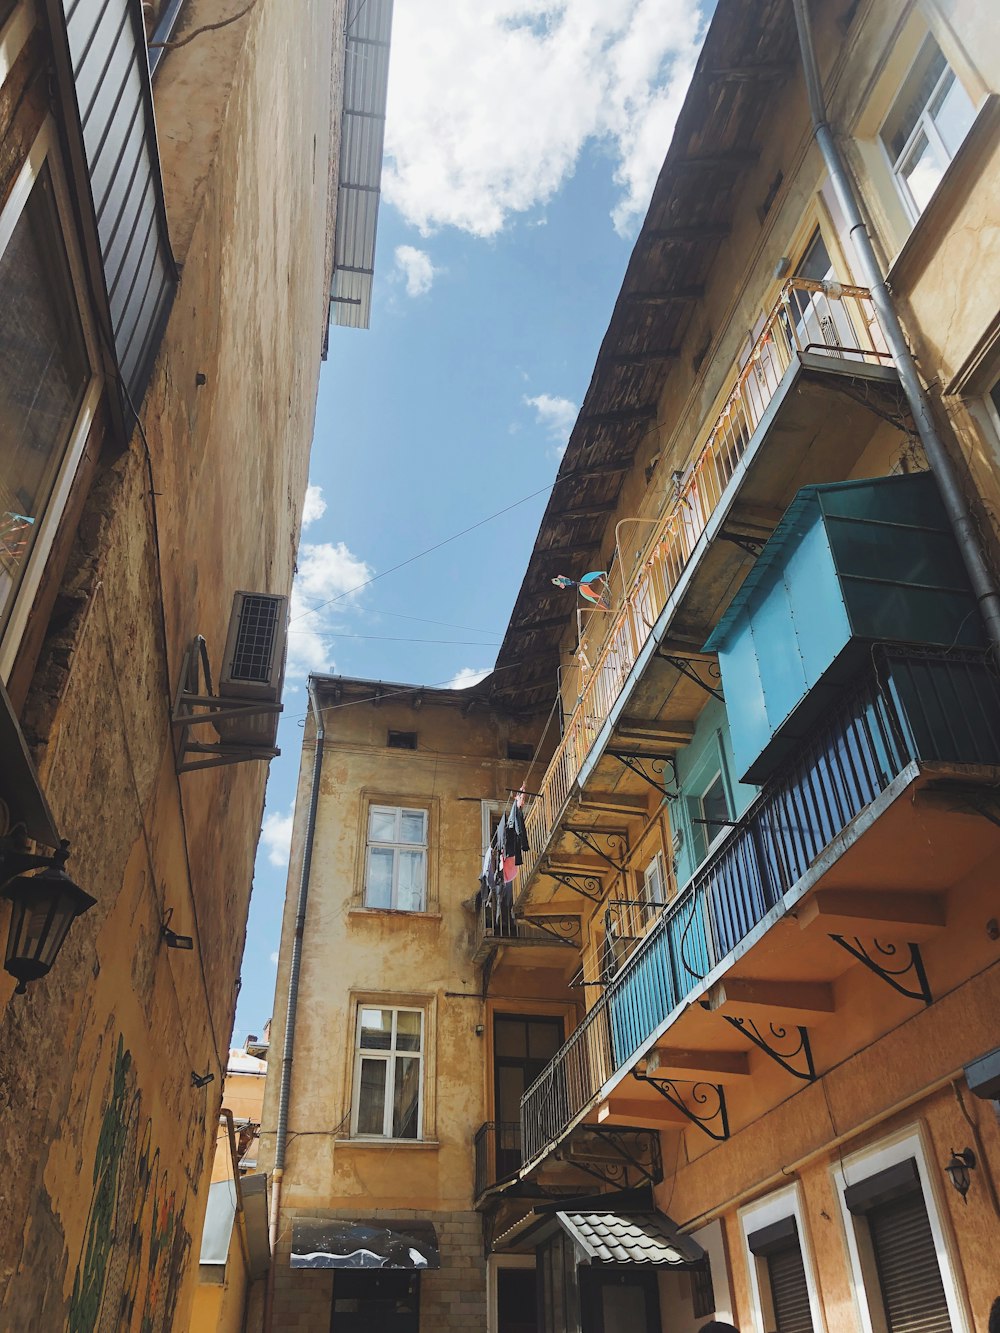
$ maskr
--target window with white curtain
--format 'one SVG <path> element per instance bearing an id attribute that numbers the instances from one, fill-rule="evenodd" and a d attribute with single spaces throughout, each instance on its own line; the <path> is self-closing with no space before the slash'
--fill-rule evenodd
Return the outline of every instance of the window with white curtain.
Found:
<path id="1" fill-rule="evenodd" d="M 375 908 L 419 912 L 426 910 L 428 812 L 424 809 L 373 805 L 369 807 L 366 851 L 365 906 Z"/>
<path id="2" fill-rule="evenodd" d="M 422 1009 L 392 1008 L 363 1004 L 358 1009 L 352 1125 L 353 1136 L 400 1140 L 419 1139 L 422 1134 L 423 1092 L 424 1015 Z"/>

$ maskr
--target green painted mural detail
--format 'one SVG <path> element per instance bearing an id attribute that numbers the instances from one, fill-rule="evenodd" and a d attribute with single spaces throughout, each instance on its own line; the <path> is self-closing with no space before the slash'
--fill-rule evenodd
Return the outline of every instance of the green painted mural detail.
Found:
<path id="1" fill-rule="evenodd" d="M 83 1252 L 75 1274 L 66 1328 L 68 1333 L 163 1333 L 169 1327 L 191 1241 L 184 1224 L 185 1203 L 178 1206 L 176 1190 L 171 1187 L 166 1168 L 161 1167 L 151 1119 L 143 1116 L 132 1056 L 119 1035 L 109 1098 L 103 1112 L 92 1176 L 92 1193 Z"/>

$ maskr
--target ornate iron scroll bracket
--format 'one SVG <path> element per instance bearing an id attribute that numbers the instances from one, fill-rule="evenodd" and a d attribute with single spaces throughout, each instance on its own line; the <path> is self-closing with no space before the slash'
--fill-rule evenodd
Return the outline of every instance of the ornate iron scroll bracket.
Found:
<path id="1" fill-rule="evenodd" d="M 694 683 L 711 696 L 724 703 L 724 697 L 721 690 L 715 688 L 699 675 L 692 664 L 692 660 L 686 659 L 662 652 L 657 652 L 656 656 L 675 668 L 680 674 Z M 703 665 L 706 669 L 710 680 L 721 680 L 721 672 L 717 661 L 699 661 L 699 665 Z"/>
<path id="2" fill-rule="evenodd" d="M 549 917 L 527 916 L 516 918 L 550 936 L 561 943 L 571 944 L 579 942 L 580 932 L 580 921 L 579 917 L 567 915 Z"/>
<path id="3" fill-rule="evenodd" d="M 627 834 L 622 831 L 566 825 L 565 831 L 574 835 L 580 843 L 606 863 L 615 873 L 620 873 L 626 868 L 628 848 Z M 606 852 L 597 840 L 601 838 L 607 848 Z M 616 850 L 621 859 L 616 861 L 613 857 Z"/>
<path id="4" fill-rule="evenodd" d="M 689 1081 L 670 1078 L 655 1078 L 634 1068 L 631 1075 L 637 1080 L 648 1084 L 710 1138 L 719 1142 L 727 1141 L 730 1133 L 724 1085 L 702 1081 Z M 680 1083 L 691 1088 L 687 1102 L 677 1088 Z"/>
<path id="5" fill-rule="evenodd" d="M 815 1082 L 816 1074 L 807 1027 L 799 1026 L 790 1029 L 774 1023 L 769 1024 L 769 1034 L 764 1035 L 753 1020 L 725 1014 L 721 1016 L 752 1043 L 793 1076 L 806 1082 Z M 792 1045 L 795 1032 L 798 1036 L 798 1044 Z"/>
<path id="6" fill-rule="evenodd" d="M 723 530 L 718 534 L 719 538 L 737 546 L 750 556 L 755 559 L 759 556 L 765 544 L 765 539 Z"/>
<path id="7" fill-rule="evenodd" d="M 643 1183 L 657 1185 L 663 1178 L 659 1136 L 655 1131 L 636 1128 L 588 1125 L 577 1130 L 566 1146 L 557 1152 L 557 1158 L 615 1188 L 633 1188 Z M 609 1158 L 603 1161 L 585 1158 L 574 1152 L 574 1148 L 583 1149 L 587 1138 L 598 1141 L 608 1152 Z"/>
<path id="8" fill-rule="evenodd" d="M 668 800 L 675 800 L 679 793 L 675 790 L 668 790 L 666 786 L 667 779 L 666 774 L 668 767 L 670 772 L 669 780 L 676 789 L 677 784 L 676 767 L 673 756 L 654 756 L 619 750 L 610 749 L 605 752 L 617 760 L 626 768 L 653 788 L 661 796 L 665 795 Z"/>
<path id="9" fill-rule="evenodd" d="M 902 946 L 910 952 L 903 962 L 903 966 L 892 967 L 892 961 L 899 961 L 897 945 L 890 943 L 885 944 L 874 938 L 872 942 L 874 954 L 868 950 L 857 936 L 851 943 L 842 935 L 830 934 L 830 938 L 869 970 L 898 992 L 908 998 L 921 1001 L 929 1007 L 933 1002 L 933 996 L 930 989 L 919 945 L 913 942 Z M 903 979 L 912 976 L 913 980 L 910 984 L 904 983 Z"/>
<path id="10" fill-rule="evenodd" d="M 599 877 L 595 875 L 583 875 L 553 870 L 546 866 L 542 866 L 540 872 L 560 883 L 573 892 L 596 904 L 601 902 L 603 897 L 603 886 Z"/>

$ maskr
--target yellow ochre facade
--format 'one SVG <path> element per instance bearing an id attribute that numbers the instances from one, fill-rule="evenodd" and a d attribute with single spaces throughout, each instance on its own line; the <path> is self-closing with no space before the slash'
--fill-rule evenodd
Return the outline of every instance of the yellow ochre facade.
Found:
<path id="1" fill-rule="evenodd" d="M 279 970 L 261 1150 L 276 1241 L 269 1291 L 255 1291 L 254 1328 L 693 1333 L 712 1317 L 753 1333 L 983 1331 L 1000 1290 L 1000 970 L 997 526 L 1000 438 L 1000 16 L 971 0 L 861 0 L 819 4 L 719 0 L 543 521 L 493 675 L 464 693 L 317 676 L 304 743 Z M 513 908 L 477 889 L 491 812 L 506 815 L 521 788 L 528 847 L 513 883 Z M 600 570 L 585 599 L 573 582 Z"/>
<path id="2" fill-rule="evenodd" d="M 226 0 L 80 5 L 18 0 L 0 5 L 0 302 L 3 306 L 0 472 L 0 865 L 7 900 L 0 923 L 25 974 L 0 974 L 0 1054 L 4 1244 L 0 1261 L 0 1327 L 21 1332 L 182 1329 L 190 1317 L 267 773 L 268 716 L 254 746 L 204 722 L 181 736 L 182 695 L 201 697 L 216 711 L 235 594 L 248 591 L 284 613 L 299 535 L 318 380 L 331 306 L 345 66 L 345 4 L 245 5 Z M 58 934 L 39 907 L 46 880 L 16 875 L 24 857 L 51 861 L 65 839 L 77 916 L 56 959 L 37 957 Z M 386 7 L 372 0 L 357 32 Z"/>

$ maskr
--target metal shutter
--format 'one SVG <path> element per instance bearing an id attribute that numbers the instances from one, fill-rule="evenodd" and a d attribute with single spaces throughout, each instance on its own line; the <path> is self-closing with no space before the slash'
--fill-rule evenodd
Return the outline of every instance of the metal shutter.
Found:
<path id="1" fill-rule="evenodd" d="M 874 1206 L 867 1212 L 867 1216 L 885 1313 L 888 1333 L 951 1333 L 952 1329 L 925 1203 L 921 1193 L 915 1192 L 898 1199 Z"/>
<path id="2" fill-rule="evenodd" d="M 776 1333 L 813 1333 L 808 1290 L 800 1247 L 796 1243 L 768 1253 L 765 1258 L 770 1285 Z"/>

